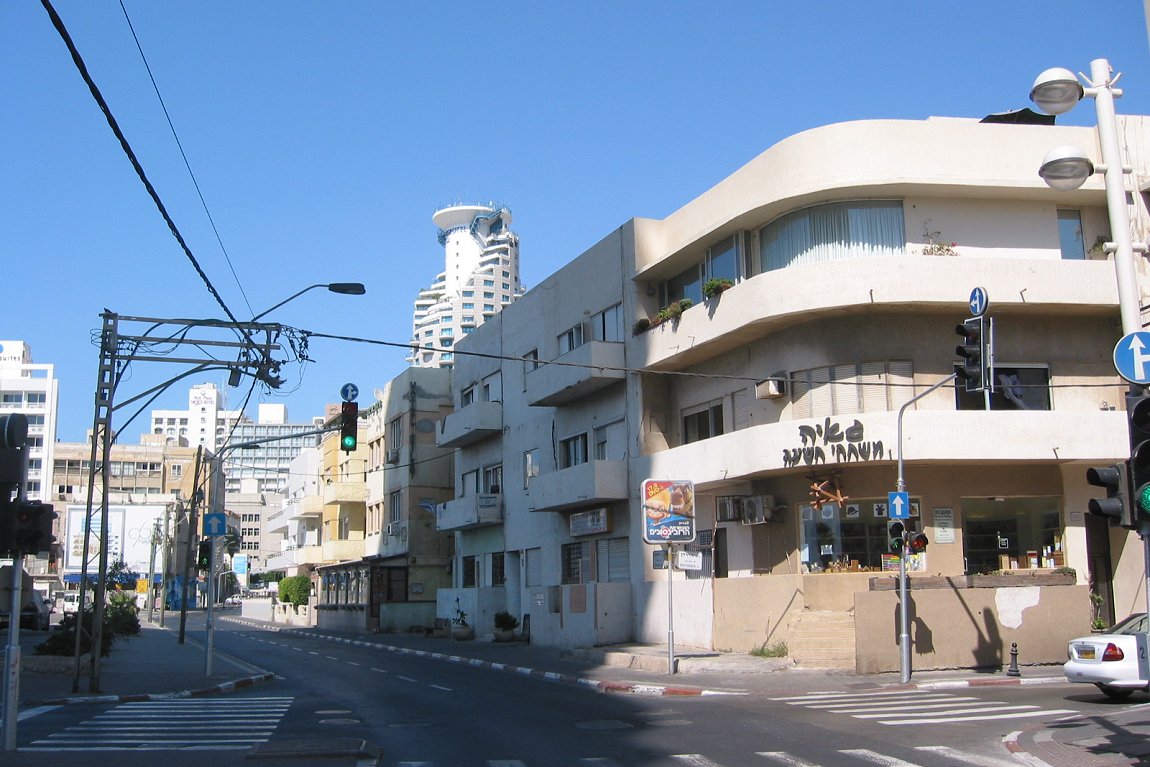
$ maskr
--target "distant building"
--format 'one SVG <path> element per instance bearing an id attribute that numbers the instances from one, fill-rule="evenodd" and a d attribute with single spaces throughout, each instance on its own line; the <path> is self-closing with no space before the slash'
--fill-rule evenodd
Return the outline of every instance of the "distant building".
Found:
<path id="1" fill-rule="evenodd" d="M 445 250 L 445 267 L 430 287 L 421 290 L 414 306 L 412 351 L 408 359 L 412 366 L 450 368 L 454 363 L 453 351 L 456 340 L 468 334 L 525 292 L 519 278 L 518 236 L 510 229 L 512 218 L 509 208 L 478 204 L 447 206 L 436 211 L 432 219 L 439 229 L 438 240 Z"/>
<path id="2" fill-rule="evenodd" d="M 24 490 L 26 499 L 49 501 L 48 492 L 52 485 L 53 448 L 55 440 L 58 402 L 58 382 L 54 376 L 54 366 L 50 364 L 33 364 L 30 346 L 22 341 L 0 341 L 0 415 L 23 413 L 28 417 L 29 456 L 27 477 Z"/>

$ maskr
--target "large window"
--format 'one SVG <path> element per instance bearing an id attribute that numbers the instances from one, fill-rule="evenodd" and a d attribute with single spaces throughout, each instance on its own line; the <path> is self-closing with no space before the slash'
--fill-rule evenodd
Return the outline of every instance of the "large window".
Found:
<path id="1" fill-rule="evenodd" d="M 792 212 L 769 224 L 760 231 L 760 267 L 763 272 L 795 265 L 859 258 L 902 254 L 907 250 L 902 201 L 853 201 L 821 205 Z"/>
<path id="2" fill-rule="evenodd" d="M 388 499 L 388 523 L 397 523 L 401 521 L 403 516 L 402 491 L 394 491 L 389 494 Z"/>
<path id="3" fill-rule="evenodd" d="M 617 304 L 594 315 L 591 319 L 592 339 L 600 341 L 622 342 L 624 338 L 623 333 L 623 315 L 622 304 Z"/>
<path id="4" fill-rule="evenodd" d="M 559 468 L 564 469 L 587 462 L 588 458 L 588 442 L 586 433 L 582 433 L 560 441 L 559 446 Z"/>
<path id="5" fill-rule="evenodd" d="M 1059 209 L 1057 213 L 1061 259 L 1075 259 L 1080 260 L 1085 258 L 1085 246 L 1082 229 L 1081 214 L 1079 210 L 1071 209 Z"/>
<path id="6" fill-rule="evenodd" d="M 684 412 L 683 421 L 683 443 L 687 444 L 720 435 L 724 433 L 723 414 L 723 407 L 721 401 L 690 409 Z"/>
<path id="7" fill-rule="evenodd" d="M 817 418 L 834 415 L 896 410 L 914 395 L 912 365 L 910 361 L 892 360 L 844 364 L 791 372 L 794 419 Z"/>
<path id="8" fill-rule="evenodd" d="M 630 567 L 628 537 L 619 538 L 601 539 L 596 541 L 596 581 L 601 582 L 630 582 Z"/>
<path id="9" fill-rule="evenodd" d="M 1049 369 L 1044 366 L 994 366 L 994 390 L 989 397 L 989 410 L 1051 410 Z M 956 408 L 960 410 L 980 410 L 987 409 L 985 392 L 966 393 L 963 382 L 957 381 L 955 386 L 956 394 Z"/>
<path id="10" fill-rule="evenodd" d="M 563 355 L 584 344 L 584 338 L 583 325 L 580 323 L 570 328 L 559 335 L 557 339 L 558 343 L 558 354 Z"/>
<path id="11" fill-rule="evenodd" d="M 626 437 L 624 421 L 620 420 L 595 428 L 594 433 L 594 460 L 618 460 L 626 457 Z"/>
<path id="12" fill-rule="evenodd" d="M 686 298 L 698 303 L 703 300 L 702 287 L 705 281 L 712 278 L 727 279 L 735 283 L 742 275 L 740 252 L 741 234 L 735 234 L 725 238 L 707 249 L 706 256 L 702 262 L 694 264 L 666 282 L 666 302 L 670 303 Z"/>
<path id="13" fill-rule="evenodd" d="M 483 468 L 483 487 L 485 493 L 500 493 L 502 489 L 502 464 L 497 464 Z"/>

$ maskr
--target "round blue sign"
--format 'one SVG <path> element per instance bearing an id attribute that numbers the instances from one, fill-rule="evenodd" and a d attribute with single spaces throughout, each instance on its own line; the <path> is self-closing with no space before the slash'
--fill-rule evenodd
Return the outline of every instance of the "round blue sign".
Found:
<path id="1" fill-rule="evenodd" d="M 1116 345 L 1113 352 L 1113 360 L 1115 368 L 1121 377 L 1132 383 L 1144 385 L 1150 384 L 1150 332 L 1144 331 L 1137 331 L 1123 336 Z"/>
<path id="2" fill-rule="evenodd" d="M 969 307 L 973 317 L 981 317 L 986 311 L 989 305 L 988 296 L 986 290 L 981 287 L 976 287 L 970 292 L 969 303 Z"/>
<path id="3" fill-rule="evenodd" d="M 341 387 L 340 394 L 343 400 L 347 402 L 352 402 L 357 399 L 359 391 L 357 386 L 352 383 L 348 383 Z"/>

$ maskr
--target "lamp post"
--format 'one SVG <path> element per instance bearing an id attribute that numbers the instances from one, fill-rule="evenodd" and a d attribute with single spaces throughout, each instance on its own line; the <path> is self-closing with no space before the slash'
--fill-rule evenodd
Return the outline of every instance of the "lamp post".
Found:
<path id="1" fill-rule="evenodd" d="M 1095 99 L 1097 130 L 1102 164 L 1095 166 L 1082 149 L 1071 146 L 1056 147 L 1047 154 L 1039 173 L 1050 187 L 1059 191 L 1071 191 L 1078 188 L 1097 171 L 1103 171 L 1112 242 L 1104 244 L 1105 250 L 1113 252 L 1123 333 L 1127 335 L 1142 331 L 1140 300 L 1133 252 L 1147 252 L 1146 243 L 1132 244 L 1123 173 L 1131 171 L 1122 164 L 1114 100 L 1123 93 L 1115 86 L 1122 73 L 1115 75 L 1107 59 L 1096 59 L 1091 62 L 1091 75 L 1086 89 L 1071 71 L 1060 68 L 1049 69 L 1040 74 L 1032 88 L 1030 97 L 1040 109 L 1054 115 L 1066 113 L 1086 95 Z M 1150 525 L 1143 515 L 1138 531 L 1143 543 L 1147 606 L 1150 611 Z"/>
<path id="2" fill-rule="evenodd" d="M 1072 71 L 1060 68 L 1048 69 L 1039 75 L 1030 91 L 1030 98 L 1043 111 L 1055 115 L 1066 113 L 1086 95 L 1095 99 L 1097 129 L 1102 165 L 1094 165 L 1082 149 L 1072 146 L 1056 146 L 1045 157 L 1039 173 L 1050 187 L 1059 191 L 1071 191 L 1078 188 L 1097 171 L 1103 171 L 1109 217 L 1113 242 L 1107 244 L 1107 250 L 1113 249 L 1123 334 L 1142 331 L 1138 291 L 1123 178 L 1124 168 L 1121 159 L 1114 100 L 1123 94 L 1115 85 L 1122 74 L 1111 77 L 1112 70 L 1107 59 L 1097 59 L 1091 62 L 1091 78 L 1087 82 L 1090 87 L 1084 88 Z"/>
<path id="3" fill-rule="evenodd" d="M 318 288 L 325 288 L 334 293 L 349 295 L 362 295 L 366 293 L 366 288 L 362 283 L 348 282 L 339 282 L 335 283 L 321 283 L 311 285 L 299 291 L 249 320 L 255 322 L 269 313 L 309 291 Z"/>

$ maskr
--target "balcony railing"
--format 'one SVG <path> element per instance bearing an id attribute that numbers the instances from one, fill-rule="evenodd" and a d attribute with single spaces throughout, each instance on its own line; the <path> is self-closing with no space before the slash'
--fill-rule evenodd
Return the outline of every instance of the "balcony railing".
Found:
<path id="1" fill-rule="evenodd" d="M 488 401 L 478 401 L 470 404 L 446 416 L 441 422 L 436 441 L 437 446 L 453 448 L 464 446 L 502 433 L 503 403 Z"/>
<path id="2" fill-rule="evenodd" d="M 611 502 L 625 500 L 629 497 L 627 461 L 623 460 L 597 460 L 580 464 L 566 469 L 532 478 L 527 493 L 528 510 L 533 511 L 558 511 L 598 505 Z"/>
<path id="3" fill-rule="evenodd" d="M 534 406 L 558 406 L 577 400 L 624 379 L 624 344 L 615 342 L 591 341 L 576 348 L 558 358 L 554 364 L 543 363 L 527 375 L 527 402 Z"/>
<path id="4" fill-rule="evenodd" d="M 501 494 L 487 493 L 489 494 L 476 494 L 439 504 L 436 508 L 436 529 L 440 531 L 459 530 L 501 524 L 503 520 L 503 498 Z"/>

